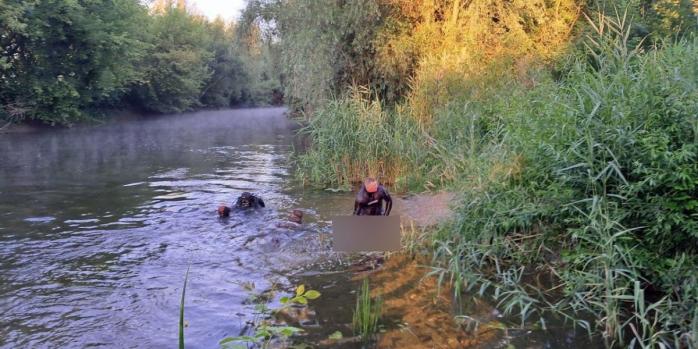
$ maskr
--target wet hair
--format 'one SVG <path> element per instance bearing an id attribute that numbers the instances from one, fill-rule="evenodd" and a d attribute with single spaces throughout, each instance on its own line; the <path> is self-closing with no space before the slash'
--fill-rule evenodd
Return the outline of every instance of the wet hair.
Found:
<path id="1" fill-rule="evenodd" d="M 217 211 L 220 218 L 222 218 L 229 217 L 231 210 L 229 207 L 222 205 L 218 207 Z"/>
<path id="2" fill-rule="evenodd" d="M 254 196 L 251 193 L 247 192 L 243 192 L 239 197 L 237 201 L 238 208 L 239 207 L 248 207 L 253 205 Z"/>

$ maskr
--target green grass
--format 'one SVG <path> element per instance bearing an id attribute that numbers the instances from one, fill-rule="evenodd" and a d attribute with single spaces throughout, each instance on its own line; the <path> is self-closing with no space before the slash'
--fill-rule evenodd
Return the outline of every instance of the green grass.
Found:
<path id="1" fill-rule="evenodd" d="M 362 286 L 357 295 L 356 303 L 353 315 L 352 323 L 354 334 L 360 336 L 364 342 L 368 342 L 379 330 L 379 324 L 382 313 L 382 301 L 380 298 L 372 299 L 370 293 L 370 289 L 368 280 L 367 278 L 363 280 Z"/>
<path id="2" fill-rule="evenodd" d="M 370 99 L 369 92 L 357 87 L 348 97 L 330 102 L 324 108 L 317 112 L 311 121 L 301 132 L 310 136 L 312 144 L 310 149 L 296 158 L 298 166 L 297 176 L 306 183 L 329 185 L 344 185 L 359 182 L 367 176 L 375 177 L 384 183 L 406 186 L 399 181 L 406 177 L 418 154 L 418 147 L 415 141 L 421 132 L 417 124 L 391 110 L 384 110 L 379 101 Z"/>

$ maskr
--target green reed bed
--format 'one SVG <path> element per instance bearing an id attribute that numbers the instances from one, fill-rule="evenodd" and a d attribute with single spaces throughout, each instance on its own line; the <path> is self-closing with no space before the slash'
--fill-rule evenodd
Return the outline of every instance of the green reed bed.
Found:
<path id="1" fill-rule="evenodd" d="M 465 203 L 450 226 L 441 229 L 435 237 L 435 274 L 454 284 L 456 290 L 474 290 L 491 295 L 501 308 L 526 320 L 532 315 L 558 314 L 604 337 L 608 346 L 655 347 L 695 347 L 698 341 L 698 282 L 695 272 L 698 262 L 698 43 L 693 39 L 664 44 L 664 48 L 628 46 L 630 26 L 623 15 L 612 18 L 603 16 L 592 22 L 593 35 L 586 39 L 586 49 L 573 59 L 568 72 L 561 81 L 546 80 L 532 90 L 512 92 L 504 107 L 490 110 L 496 118 L 491 118 L 502 130 L 501 142 L 519 165 L 511 175 L 488 180 L 494 165 L 485 163 L 477 180 L 486 184 L 464 192 Z M 523 275 L 547 273 L 554 284 L 548 289 L 532 288 L 522 282 Z M 580 320 L 582 314 L 592 315 L 597 321 L 590 323 Z"/>
<path id="2" fill-rule="evenodd" d="M 304 181 L 329 185 L 344 185 L 360 181 L 366 176 L 378 177 L 382 182 L 394 184 L 396 179 L 405 177 L 410 169 L 414 167 L 419 153 L 418 141 L 420 133 L 418 125 L 395 111 L 385 110 L 377 100 L 371 100 L 367 91 L 356 87 L 348 97 L 330 102 L 312 118 L 309 124 L 301 132 L 310 136 L 312 144 L 309 150 L 297 157 L 298 175 Z"/>

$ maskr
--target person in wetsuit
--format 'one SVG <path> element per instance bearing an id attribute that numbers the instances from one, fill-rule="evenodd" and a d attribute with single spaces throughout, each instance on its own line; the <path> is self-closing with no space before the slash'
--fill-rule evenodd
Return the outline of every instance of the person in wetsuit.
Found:
<path id="1" fill-rule="evenodd" d="M 265 204 L 261 197 L 258 196 L 249 192 L 243 192 L 237 200 L 234 206 L 234 209 L 256 209 L 265 207 Z"/>
<path id="2" fill-rule="evenodd" d="M 367 178 L 361 186 L 356 196 L 353 215 L 383 215 L 388 216 L 392 208 L 392 200 L 387 190 L 374 179 L 372 178 Z M 383 209 L 383 201 L 386 201 L 385 209 Z"/>
<path id="3" fill-rule="evenodd" d="M 224 205 L 223 204 L 218 207 L 217 212 L 220 218 L 225 218 L 229 217 L 231 212 L 234 210 L 238 211 L 250 209 L 256 209 L 265 207 L 264 200 L 263 202 L 262 198 L 254 194 L 247 192 L 243 192 L 238 198 L 232 208 Z"/>

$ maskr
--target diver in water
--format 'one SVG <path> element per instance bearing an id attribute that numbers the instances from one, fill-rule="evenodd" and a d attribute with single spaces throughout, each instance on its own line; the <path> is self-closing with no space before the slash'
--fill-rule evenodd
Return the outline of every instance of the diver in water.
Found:
<path id="1" fill-rule="evenodd" d="M 288 216 L 287 220 L 276 223 L 276 227 L 279 228 L 295 229 L 301 227 L 303 218 L 303 211 L 296 209 L 294 209 Z"/>
<path id="2" fill-rule="evenodd" d="M 362 184 L 356 196 L 354 207 L 353 215 L 381 215 L 388 216 L 392 208 L 392 200 L 387 190 L 373 178 L 367 178 Z M 383 200 L 386 204 L 383 210 Z"/>
<path id="3" fill-rule="evenodd" d="M 256 209 L 265 207 L 264 202 L 261 197 L 255 195 L 248 192 L 243 192 L 237 200 L 233 208 L 240 210 L 241 209 L 247 209 L 251 208 Z"/>
<path id="4" fill-rule="evenodd" d="M 260 197 L 248 192 L 243 192 L 238 198 L 232 208 L 224 205 L 220 205 L 217 211 L 220 218 L 224 218 L 229 217 L 232 210 L 241 211 L 239 210 L 256 209 L 265 207 L 264 201 Z"/>

